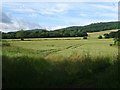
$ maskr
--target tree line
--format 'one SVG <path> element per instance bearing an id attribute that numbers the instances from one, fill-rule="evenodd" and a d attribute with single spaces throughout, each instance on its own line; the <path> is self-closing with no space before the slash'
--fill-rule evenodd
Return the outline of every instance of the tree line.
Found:
<path id="1" fill-rule="evenodd" d="M 72 31 L 54 31 L 40 30 L 36 30 L 28 31 L 20 30 L 22 31 L 13 32 L 3 33 L 2 31 L 2 38 L 5 39 L 10 39 L 25 38 L 49 38 L 64 37 L 81 37 L 89 35 L 86 33 L 88 32 L 84 32 Z"/>
<path id="2" fill-rule="evenodd" d="M 120 38 L 120 31 L 119 30 L 115 32 L 105 33 L 103 36 L 101 35 L 98 36 L 98 39 L 102 39 L 104 35 L 105 40 L 106 39 L 111 38 Z"/>
<path id="3" fill-rule="evenodd" d="M 27 38 L 51 38 L 56 37 L 54 38 L 59 37 L 81 37 L 88 36 L 87 32 L 95 32 L 109 30 L 114 29 L 118 29 L 119 27 L 118 22 L 104 22 L 99 23 L 93 23 L 89 25 L 83 26 L 73 26 L 59 29 L 55 30 L 49 31 L 45 29 L 41 29 L 27 30 L 22 30 L 14 32 L 7 32 L 9 33 L 2 32 L 2 39 L 13 39 L 22 38 L 20 39 Z"/>

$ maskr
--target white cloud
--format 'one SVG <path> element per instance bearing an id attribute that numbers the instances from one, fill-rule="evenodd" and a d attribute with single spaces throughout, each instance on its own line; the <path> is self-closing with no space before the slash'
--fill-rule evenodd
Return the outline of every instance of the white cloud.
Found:
<path id="1" fill-rule="evenodd" d="M 59 0 L 61 1 L 57 0 L 5 0 L 2 2 L 118 2 L 120 0 Z"/>
<path id="2" fill-rule="evenodd" d="M 34 18 L 32 17 L 37 17 L 39 15 L 36 13 L 32 13 L 27 16 Z"/>
<path id="3" fill-rule="evenodd" d="M 42 14 L 46 14 L 50 15 L 58 13 L 62 13 L 68 10 L 69 10 L 69 5 L 67 4 L 54 4 L 56 5 L 52 4 L 54 5 L 49 5 L 48 7 L 42 8 L 40 10 L 41 15 Z"/>
<path id="4" fill-rule="evenodd" d="M 63 28 L 68 27 L 67 25 L 65 26 L 59 26 L 47 27 L 49 31 L 50 30 L 54 30 Z"/>
<path id="5" fill-rule="evenodd" d="M 91 5 L 93 8 L 100 9 L 108 11 L 109 10 L 115 12 L 119 11 L 118 10 L 118 3 L 110 3 L 113 5 L 107 5 L 97 4 L 93 4 Z"/>
<path id="6" fill-rule="evenodd" d="M 18 30 L 18 27 L 14 24 L 12 24 L 0 23 L 0 30 L 6 32 L 10 31 L 14 31 Z"/>
<path id="7" fill-rule="evenodd" d="M 8 16 L 8 15 L 4 13 L 4 16 L 2 18 L 4 20 L 4 22 L 0 22 L 0 30 L 4 31 L 5 33 L 6 31 L 16 31 L 16 30 L 25 29 L 26 31 L 27 29 L 38 29 L 38 28 L 43 28 L 38 24 L 30 22 L 30 21 L 28 22 L 28 21 L 20 20 L 20 19 L 16 19 L 16 20 Z M 7 17 L 6 19 L 3 18 Z M 11 23 L 8 23 L 8 22 L 11 22 Z M 6 20 L 7 19 L 7 20 Z M 11 21 L 12 21 L 12 22 Z"/>
<path id="8" fill-rule="evenodd" d="M 66 3 L 39 3 L 41 2 L 37 3 L 35 2 L 33 3 L 6 3 L 2 4 L 5 6 L 3 7 L 6 7 L 15 12 L 22 13 L 32 13 L 37 14 L 48 15 L 52 15 L 60 13 L 63 13 L 67 11 L 67 9 L 68 11 L 70 6 Z"/>
<path id="9" fill-rule="evenodd" d="M 23 12 L 27 12 L 31 13 L 36 12 L 32 9 L 26 8 L 22 8 L 20 9 L 13 9 L 13 11 L 20 12 L 25 13 Z"/>
<path id="10" fill-rule="evenodd" d="M 84 17 L 88 16 L 88 14 L 82 13 L 80 13 L 80 16 Z"/>
<path id="11" fill-rule="evenodd" d="M 39 25 L 34 23 L 30 23 L 21 21 L 20 23 L 18 22 L 14 22 L 13 24 L 1 23 L 0 24 L 0 29 L 5 32 L 8 31 L 15 31 L 23 29 L 26 30 L 32 29 L 36 29 L 43 28 Z"/>
<path id="12" fill-rule="evenodd" d="M 118 18 L 118 13 L 96 13 L 97 16 L 104 17 L 106 17 L 109 18 L 107 17 L 112 18 Z"/>

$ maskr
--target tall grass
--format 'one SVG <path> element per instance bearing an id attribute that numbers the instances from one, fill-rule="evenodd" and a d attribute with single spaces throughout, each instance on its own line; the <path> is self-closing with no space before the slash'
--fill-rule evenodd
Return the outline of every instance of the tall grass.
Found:
<path id="1" fill-rule="evenodd" d="M 8 41 L 4 40 L 2 40 L 2 46 L 10 46 L 10 43 Z"/>
<path id="2" fill-rule="evenodd" d="M 66 88 L 70 87 L 74 88 L 78 87 L 79 88 L 92 88 L 90 87 L 99 88 L 120 88 L 120 81 L 118 77 L 119 77 L 120 71 L 119 72 L 120 66 L 120 60 L 119 60 L 116 58 L 112 59 L 108 56 L 102 57 L 100 56 L 93 58 L 89 55 L 89 53 L 82 55 L 75 53 L 70 56 L 67 58 L 65 58 L 61 56 L 52 56 L 52 58 L 45 58 L 42 56 L 36 51 L 31 51 L 26 49 L 18 48 L 20 47 L 16 47 L 9 45 L 11 46 L 7 46 L 3 47 L 2 64 L 3 68 L 3 77 L 2 75 L 3 81 L 3 89 L 6 88 L 53 88 L 66 87 Z M 55 60 L 52 59 L 57 59 Z"/>
<path id="3" fill-rule="evenodd" d="M 66 60 L 53 62 L 42 58 L 41 59 L 35 58 L 31 58 L 27 56 L 15 57 L 11 57 L 4 55 L 3 56 L 3 88 L 41 88 L 62 87 L 71 87 L 88 88 L 93 87 L 98 88 L 102 88 L 106 87 L 108 88 L 112 87 L 115 88 L 119 87 L 120 82 L 119 82 L 118 78 L 118 74 L 120 74 L 120 73 L 118 70 L 120 63 L 118 60 L 111 62 L 111 61 L 108 57 L 104 58 L 98 57 L 100 58 L 96 58 L 96 60 L 92 60 L 91 58 L 84 58 L 84 60 L 78 60 L 74 61 L 70 60 Z"/>

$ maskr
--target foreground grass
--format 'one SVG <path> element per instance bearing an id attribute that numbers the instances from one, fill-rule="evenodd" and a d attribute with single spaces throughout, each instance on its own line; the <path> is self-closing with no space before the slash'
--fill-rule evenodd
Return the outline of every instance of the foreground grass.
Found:
<path id="1" fill-rule="evenodd" d="M 3 88 L 48 88 L 57 87 L 55 88 L 62 87 L 71 87 L 88 88 L 92 87 L 99 88 L 119 88 L 120 85 L 119 78 L 118 79 L 120 72 L 118 69 L 120 68 L 120 61 L 116 58 L 112 59 L 108 56 L 102 57 L 99 56 L 99 57 L 92 58 L 89 54 L 85 54 L 81 57 L 77 54 L 71 55 L 71 56 L 67 58 L 63 58 L 63 60 L 60 60 L 63 57 L 57 58 L 58 60 L 52 60 L 49 58 L 45 58 L 38 53 L 38 51 L 32 51 L 18 47 L 10 46 L 3 46 L 3 53 L 2 57 L 3 61 Z"/>
<path id="2" fill-rule="evenodd" d="M 81 87 L 79 88 L 86 87 L 84 88 L 93 87 L 99 88 L 102 87 L 112 87 L 116 88 L 118 87 L 120 83 L 118 79 L 118 72 L 120 75 L 120 73 L 118 70 L 120 62 L 118 61 L 111 62 L 109 58 L 103 58 L 99 57 L 95 59 L 97 60 L 93 60 L 90 58 L 84 58 L 84 60 L 78 60 L 74 61 L 70 60 L 58 61 L 54 62 L 47 60 L 41 58 L 41 59 L 34 58 L 30 58 L 26 56 L 18 57 L 10 57 L 3 55 L 3 88 L 30 88 L 53 87 Z"/>

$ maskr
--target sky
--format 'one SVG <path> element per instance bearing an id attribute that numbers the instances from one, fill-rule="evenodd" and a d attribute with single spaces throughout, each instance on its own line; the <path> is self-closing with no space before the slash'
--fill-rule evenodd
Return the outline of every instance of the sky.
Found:
<path id="1" fill-rule="evenodd" d="M 16 31 L 20 30 L 21 29 L 27 30 L 32 29 L 42 29 L 53 30 L 70 26 L 82 26 L 87 25 L 93 23 L 102 22 L 117 21 L 118 19 L 118 2 L 3 2 L 2 5 L 2 10 L 0 14 L 0 18 L 2 19 L 0 22 L 0 30 L 5 32 Z"/>

